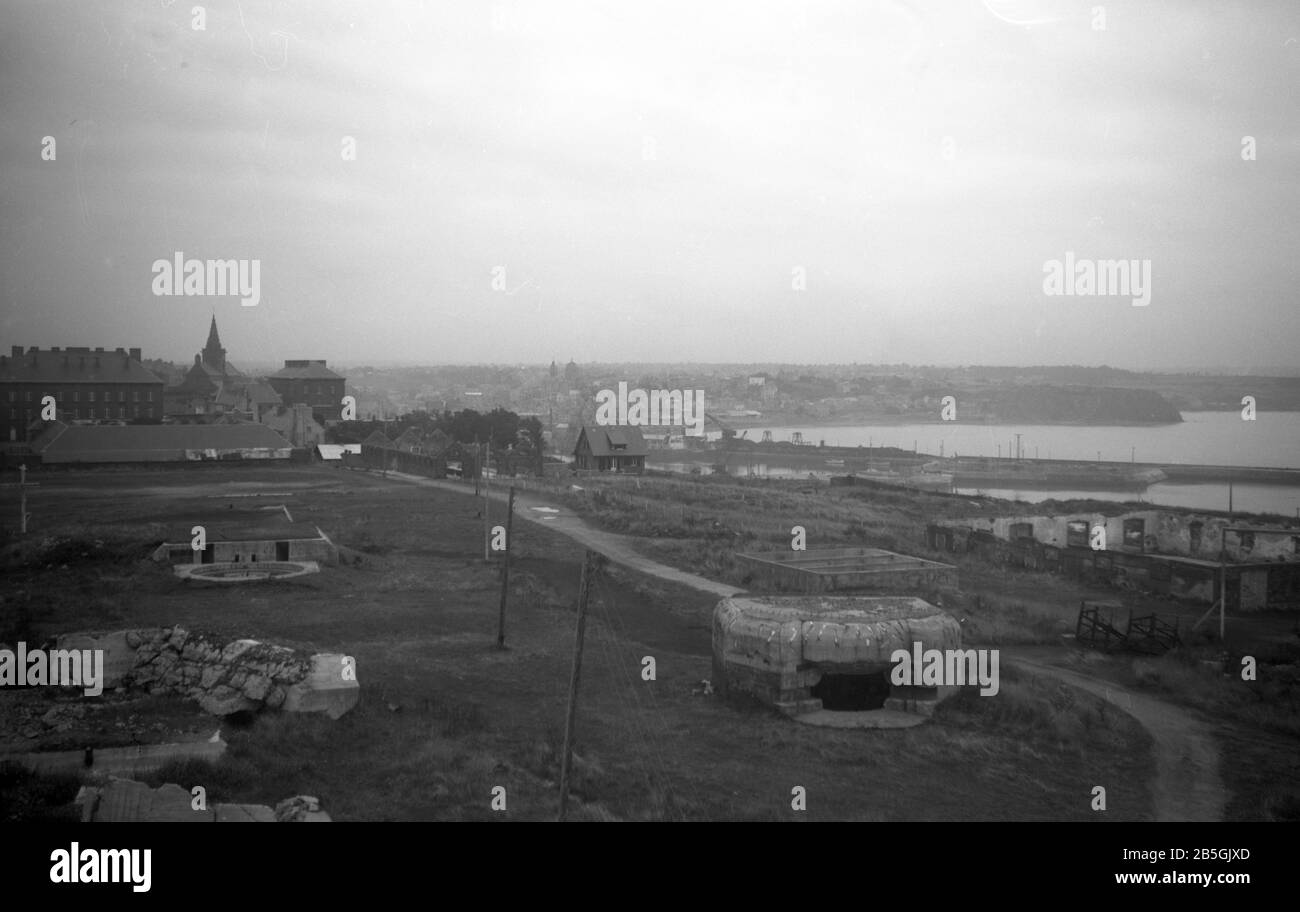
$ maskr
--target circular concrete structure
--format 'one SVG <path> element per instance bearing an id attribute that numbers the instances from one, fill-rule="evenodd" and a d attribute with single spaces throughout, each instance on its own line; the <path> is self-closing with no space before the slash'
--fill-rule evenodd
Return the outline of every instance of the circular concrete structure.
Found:
<path id="1" fill-rule="evenodd" d="M 314 561 L 268 561 L 264 562 L 222 562 L 206 564 L 184 564 L 175 566 L 176 574 L 183 579 L 215 583 L 236 583 L 286 579 L 319 572 L 319 565 Z"/>
<path id="2" fill-rule="evenodd" d="M 962 629 L 957 621 L 923 599 L 907 597 L 736 596 L 719 601 L 713 616 L 714 687 L 722 694 L 746 693 L 793 715 L 821 711 L 826 696 L 828 707 L 850 690 L 861 689 L 863 706 L 880 706 L 891 700 L 896 708 L 917 709 L 916 700 L 934 700 L 935 692 L 891 687 L 887 678 L 895 650 L 960 649 Z"/>

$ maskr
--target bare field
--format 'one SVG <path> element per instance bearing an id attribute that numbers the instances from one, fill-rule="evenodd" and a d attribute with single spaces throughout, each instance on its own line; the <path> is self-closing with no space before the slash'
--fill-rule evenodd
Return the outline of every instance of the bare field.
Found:
<path id="1" fill-rule="evenodd" d="M 172 624 L 356 657 L 362 703 L 341 720 L 272 714 L 223 732 L 232 749 L 217 766 L 165 769 L 157 779 L 207 787 L 210 801 L 274 802 L 293 794 L 315 794 L 336 819 L 548 819 L 556 813 L 558 766 L 582 547 L 559 533 L 516 518 L 506 652 L 495 650 L 499 575 L 482 557 L 481 502 L 470 496 L 332 468 L 238 468 L 203 472 L 84 473 L 44 476 L 28 496 L 32 530 L 21 540 L 11 532 L 2 546 L 5 632 L 35 641 L 64 631 Z M 577 731 L 574 816 L 590 819 L 1088 820 L 1103 817 L 1088 808 L 1092 785 L 1107 785 L 1109 819 L 1151 819 L 1151 740 L 1131 718 L 1100 701 L 1062 698 L 1059 686 L 1026 673 L 1004 683 L 1003 700 L 965 700 L 945 706 L 934 722 L 906 731 L 837 731 L 809 728 L 767 713 L 739 711 L 691 690 L 710 673 L 709 616 L 716 597 L 611 566 L 595 587 L 587 633 Z M 220 512 L 248 509 L 258 493 L 289 506 L 295 525 L 321 528 L 343 549 L 344 563 L 298 581 L 194 588 L 145 556 L 174 527 L 220 521 Z M 171 726 L 202 725 L 202 713 L 172 706 Z M 8 530 L 18 507 L 11 487 L 0 498 Z M 790 810 L 793 787 L 807 788 L 807 812 Z M 492 788 L 507 788 L 507 810 L 491 811 Z M 656 659 L 657 681 L 640 679 L 645 656 Z M 106 737 L 90 728 L 63 737 Z M 493 523 L 504 519 L 503 506 L 493 504 Z"/>

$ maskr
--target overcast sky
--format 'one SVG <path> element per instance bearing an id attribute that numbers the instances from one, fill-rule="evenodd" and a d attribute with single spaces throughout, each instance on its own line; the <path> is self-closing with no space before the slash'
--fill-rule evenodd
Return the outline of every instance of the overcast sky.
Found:
<path id="1" fill-rule="evenodd" d="M 142 346 L 146 357 L 192 360 L 214 312 L 233 363 L 323 356 L 333 362 L 727 361 L 1102 364 L 1126 367 L 1294 364 L 1300 332 L 1300 2 L 944 0 L 940 2 L 532 2 L 508 3 L 209 2 L 200 31 L 192 2 L 0 2 L 0 345 Z M 261 302 L 246 308 L 234 296 L 155 296 L 151 264 L 175 256 L 260 260 Z M 1130 296 L 1046 296 L 1044 261 L 1074 258 L 1151 260 L 1150 304 L 1134 308 Z M 1256 161 L 1242 160 L 1244 136 L 1254 137 Z M 55 160 L 42 160 L 45 136 L 55 137 Z"/>

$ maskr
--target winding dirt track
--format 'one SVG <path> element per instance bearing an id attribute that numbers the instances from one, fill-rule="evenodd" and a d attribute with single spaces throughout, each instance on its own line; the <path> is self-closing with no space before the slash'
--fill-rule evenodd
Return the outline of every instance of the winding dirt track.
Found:
<path id="1" fill-rule="evenodd" d="M 638 553 L 633 545 L 636 539 L 593 528 L 570 510 L 549 503 L 524 492 L 517 491 L 515 498 L 515 516 L 554 529 L 576 540 L 585 546 L 604 555 L 614 562 L 646 574 L 684 585 L 721 597 L 736 595 L 744 590 L 662 564 Z M 466 484 L 432 479 L 390 471 L 388 477 L 472 496 Z M 491 500 L 502 505 L 504 518 L 505 493 L 494 487 Z"/>
<path id="2" fill-rule="evenodd" d="M 1106 699 L 1135 718 L 1153 737 L 1156 767 L 1151 785 L 1157 821 L 1222 821 L 1227 798 L 1219 772 L 1219 751 L 1206 725 L 1181 708 L 1055 664 L 1062 657 L 1061 650 L 1046 648 L 1003 650 L 1008 661 Z M 593 528 L 569 510 L 517 491 L 515 501 L 517 516 L 554 529 L 626 567 L 721 597 L 745 591 L 667 566 L 637 553 L 631 538 Z M 471 495 L 464 484 L 390 472 L 387 477 Z"/>
<path id="3" fill-rule="evenodd" d="M 1156 768 L 1151 785 L 1157 821 L 1222 821 L 1227 798 L 1219 772 L 1219 751 L 1206 725 L 1181 708 L 1141 694 L 1135 694 L 1108 681 L 1090 677 L 1036 657 L 1060 651 L 1035 650 L 1035 659 L 1015 654 L 1007 655 L 1008 661 L 1037 673 L 1052 676 L 1069 685 L 1104 698 L 1136 719 L 1153 737 Z"/>

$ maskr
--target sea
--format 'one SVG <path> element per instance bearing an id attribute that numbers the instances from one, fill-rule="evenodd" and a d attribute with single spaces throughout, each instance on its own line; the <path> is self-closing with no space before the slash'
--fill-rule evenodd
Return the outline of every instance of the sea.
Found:
<path id="1" fill-rule="evenodd" d="M 1226 412 L 1183 412 L 1183 423 L 1153 426 L 966 424 L 959 422 L 816 426 L 758 426 L 748 429 L 748 439 L 760 440 L 767 429 L 775 441 L 789 441 L 797 430 L 806 444 L 834 446 L 885 446 L 943 456 L 1005 457 L 1017 451 L 1026 458 L 1285 468 L 1300 468 L 1300 412 L 1257 412 L 1254 420 L 1244 420 L 1238 411 Z M 1049 499 L 1087 498 L 1217 510 L 1232 510 L 1300 517 L 1300 486 L 1235 483 L 1223 483 L 1155 484 L 1144 491 L 992 488 L 957 488 L 959 493 L 978 494 L 1034 503 Z M 808 477 L 809 472 L 738 461 L 728 471 L 776 477 Z M 656 466 L 689 472 L 688 464 Z M 815 477 L 844 473 L 843 469 L 812 473 Z"/>

